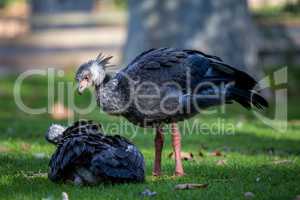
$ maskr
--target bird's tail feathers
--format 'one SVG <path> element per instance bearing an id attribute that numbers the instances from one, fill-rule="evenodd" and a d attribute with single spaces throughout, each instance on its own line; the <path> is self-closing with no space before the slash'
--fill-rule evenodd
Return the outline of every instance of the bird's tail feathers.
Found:
<path id="1" fill-rule="evenodd" d="M 242 105 L 244 107 L 248 109 L 251 109 L 253 105 L 254 106 L 259 109 L 262 110 L 264 110 L 267 106 L 268 108 L 268 103 L 264 97 L 254 91 L 248 90 L 244 90 L 234 87 L 232 87 L 228 89 L 229 97 L 231 98 Z"/>

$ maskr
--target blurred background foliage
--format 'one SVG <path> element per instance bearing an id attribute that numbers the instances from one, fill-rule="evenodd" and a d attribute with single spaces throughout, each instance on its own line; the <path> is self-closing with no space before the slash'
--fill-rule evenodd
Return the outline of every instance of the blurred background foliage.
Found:
<path id="1" fill-rule="evenodd" d="M 267 5 L 253 9 L 253 11 L 256 17 L 265 17 L 270 18 L 275 17 L 275 18 L 294 17 L 299 17 L 300 13 L 300 1 L 298 0 L 296 1 L 287 1 L 286 3 L 278 5 Z"/>
<path id="2" fill-rule="evenodd" d="M 156 0 L 152 1 L 118 0 L 92 0 L 86 1 L 76 0 L 72 1 L 68 0 L 0 0 L 0 78 L 9 75 L 15 75 L 28 69 L 44 69 L 48 67 L 53 67 L 64 70 L 68 73 L 72 73 L 77 66 L 97 55 L 100 51 L 114 56 L 113 63 L 117 67 L 109 69 L 113 72 L 124 65 L 140 52 L 151 47 L 170 46 L 189 48 L 193 48 L 220 56 L 226 61 L 251 73 L 259 78 L 284 66 L 289 66 L 289 95 L 293 97 L 298 95 L 300 56 L 300 0 L 251 0 L 205 1 L 166 1 L 162 3 Z M 234 19 L 246 12 L 241 19 L 245 20 L 246 28 L 238 28 L 240 22 Z M 222 20 L 223 16 L 217 13 L 224 13 L 228 20 Z M 209 19 L 215 17 L 215 24 Z M 227 13 L 237 13 L 231 16 Z M 214 12 L 219 9 L 223 12 Z M 230 26 L 231 22 L 236 25 Z M 190 31 L 187 27 L 191 27 Z"/>
<path id="3" fill-rule="evenodd" d="M 8 6 L 9 6 L 14 3 L 21 1 L 22 0 L 0 0 L 0 8 L 2 8 L 2 9 Z"/>

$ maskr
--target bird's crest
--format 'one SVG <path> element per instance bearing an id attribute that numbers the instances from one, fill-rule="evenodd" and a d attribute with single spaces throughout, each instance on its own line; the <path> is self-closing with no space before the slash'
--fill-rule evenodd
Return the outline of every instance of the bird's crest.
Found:
<path id="1" fill-rule="evenodd" d="M 104 53 L 99 53 L 97 57 L 96 56 L 96 61 L 100 66 L 101 64 L 104 68 L 108 67 L 112 67 L 114 65 L 109 65 L 109 62 L 111 58 L 112 60 L 113 56 L 106 56 L 102 54 Z"/>

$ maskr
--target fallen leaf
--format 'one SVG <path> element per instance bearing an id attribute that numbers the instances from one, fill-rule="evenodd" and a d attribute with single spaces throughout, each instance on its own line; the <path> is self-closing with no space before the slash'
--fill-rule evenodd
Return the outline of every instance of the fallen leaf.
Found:
<path id="1" fill-rule="evenodd" d="M 181 152 L 181 156 L 182 160 L 188 161 L 189 160 L 193 160 L 194 159 L 194 155 L 192 153 L 188 152 Z M 174 152 L 172 152 L 167 156 L 170 158 L 175 159 L 175 157 Z"/>
<path id="2" fill-rule="evenodd" d="M 221 159 L 223 160 L 218 160 L 217 163 L 218 166 L 226 165 L 227 164 L 227 160 L 225 160 Z"/>
<path id="3" fill-rule="evenodd" d="M 60 120 L 69 118 L 73 116 L 74 114 L 74 112 L 60 103 L 55 103 L 52 108 L 51 110 L 52 112 L 51 111 L 51 116 L 53 119 Z"/>
<path id="4" fill-rule="evenodd" d="M 145 189 L 142 193 L 141 191 L 141 195 L 145 197 L 148 196 L 146 197 L 151 197 L 156 195 L 157 193 L 158 192 L 152 191 L 149 189 Z"/>
<path id="5" fill-rule="evenodd" d="M 27 179 L 31 179 L 39 177 L 46 177 L 49 175 L 46 173 L 44 173 L 40 171 L 36 172 L 30 171 L 26 171 L 28 172 L 21 171 L 21 173 L 23 176 L 24 177 Z"/>
<path id="6" fill-rule="evenodd" d="M 211 155 L 214 156 L 223 156 L 221 152 L 218 150 L 216 150 L 212 152 Z"/>
<path id="7" fill-rule="evenodd" d="M 66 192 L 62 192 L 62 200 L 69 200 L 68 194 Z"/>
<path id="8" fill-rule="evenodd" d="M 21 149 L 24 151 L 29 151 L 31 149 L 31 145 L 27 143 L 22 143 L 21 145 Z"/>
<path id="9" fill-rule="evenodd" d="M 202 184 L 186 183 L 184 184 L 177 184 L 175 187 L 176 190 L 181 190 L 196 189 L 207 188 L 208 184 L 207 183 L 203 184 Z"/>
<path id="10" fill-rule="evenodd" d="M 4 146 L 0 146 L 0 153 L 4 153 L 9 152 L 12 150 L 9 148 Z"/>
<path id="11" fill-rule="evenodd" d="M 48 156 L 44 153 L 34 153 L 33 156 L 38 159 L 42 159 L 47 157 Z"/>
<path id="12" fill-rule="evenodd" d="M 276 160 L 272 162 L 272 163 L 276 165 L 283 164 L 288 164 L 294 162 L 291 160 Z"/>
<path id="13" fill-rule="evenodd" d="M 250 199 L 256 196 L 251 192 L 245 192 L 244 195 L 246 199 Z"/>

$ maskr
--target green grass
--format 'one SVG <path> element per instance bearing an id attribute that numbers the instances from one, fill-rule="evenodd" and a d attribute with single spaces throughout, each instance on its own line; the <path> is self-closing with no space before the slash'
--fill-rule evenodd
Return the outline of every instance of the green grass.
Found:
<path id="1" fill-rule="evenodd" d="M 71 185 L 55 184 L 49 181 L 45 175 L 47 171 L 49 159 L 55 148 L 44 140 L 44 133 L 54 120 L 48 114 L 32 115 L 24 113 L 17 108 L 14 102 L 12 94 L 15 77 L 0 79 L 0 104 L 1 108 L 0 117 L 0 199 L 40 199 L 44 198 L 61 199 L 61 192 L 67 192 L 70 200 L 81 199 L 141 199 L 140 192 L 147 188 L 158 193 L 153 199 L 245 199 L 244 192 L 251 192 L 255 195 L 255 199 L 294 199 L 300 192 L 300 161 L 299 157 L 300 151 L 300 124 L 297 120 L 298 107 L 296 101 L 288 107 L 294 121 L 290 121 L 288 132 L 280 133 L 266 126 L 254 118 L 252 114 L 245 111 L 238 106 L 229 107 L 228 114 L 199 116 L 181 124 L 183 151 L 192 152 L 195 156 L 195 161 L 184 161 L 184 167 L 187 175 L 182 178 L 173 178 L 174 161 L 167 157 L 171 150 L 169 134 L 166 134 L 166 141 L 163 158 L 163 168 L 164 176 L 160 178 L 152 178 L 151 173 L 153 158 L 153 132 L 148 128 L 145 134 L 142 128 L 137 129 L 138 133 L 132 140 L 143 152 L 146 162 L 146 182 L 141 184 L 102 185 L 91 187 L 76 187 Z M 22 97 L 25 103 L 34 107 L 39 107 L 47 104 L 47 81 L 40 78 L 34 78 L 24 82 L 22 89 Z M 208 132 L 196 130 L 189 131 L 183 126 L 198 121 L 204 124 L 213 125 L 218 118 L 224 121 L 225 126 L 232 124 L 236 125 L 234 134 L 214 134 L 217 132 Z M 108 125 L 126 123 L 124 119 L 109 117 L 97 109 L 87 115 L 81 116 L 76 115 L 75 119 L 83 117 L 101 122 L 108 132 L 117 133 Z M 181 191 L 174 190 L 174 186 L 180 183 L 209 183 L 208 187 L 204 189 Z M 83 106 L 87 104 L 90 95 L 86 94 L 82 96 L 75 96 L 77 105 Z M 133 133 L 132 129 L 123 129 L 118 133 L 130 137 Z M 210 155 L 213 150 L 221 150 L 222 156 L 218 157 Z M 226 160 L 226 165 L 217 165 L 218 160 Z M 281 161 L 289 160 L 280 164 L 273 163 L 277 160 Z M 42 154 L 46 156 L 39 157 L 35 154 Z M 204 156 L 199 156 L 200 151 Z M 66 123 L 65 120 L 58 123 Z"/>

